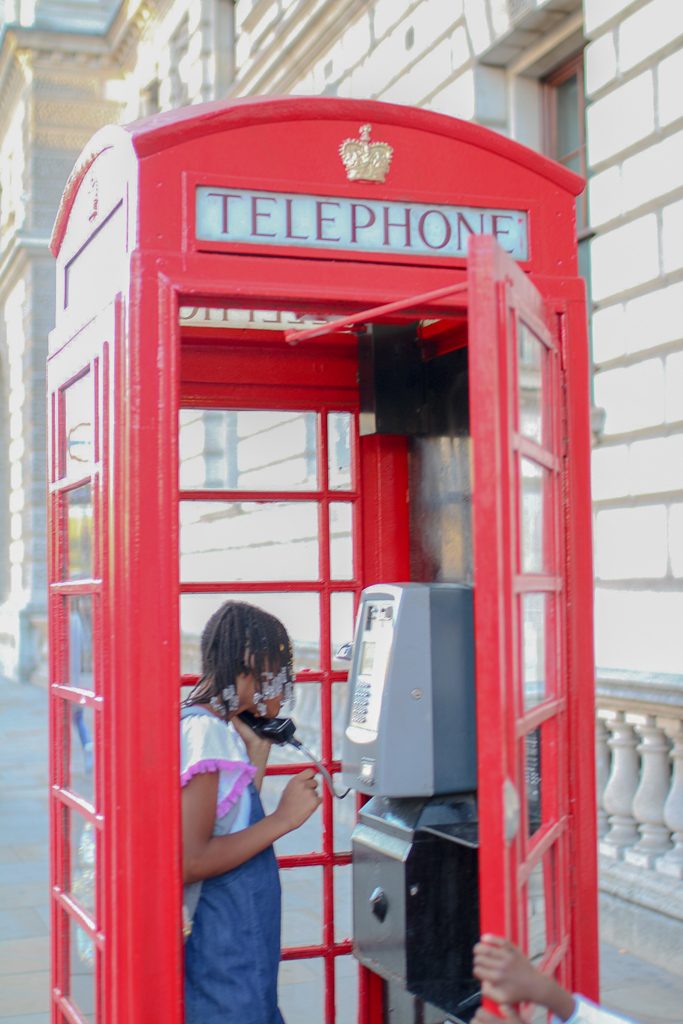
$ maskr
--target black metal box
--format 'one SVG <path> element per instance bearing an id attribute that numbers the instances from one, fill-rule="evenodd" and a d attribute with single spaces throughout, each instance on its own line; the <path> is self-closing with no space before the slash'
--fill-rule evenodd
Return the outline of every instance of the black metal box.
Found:
<path id="1" fill-rule="evenodd" d="M 375 797 L 363 807 L 352 838 L 353 874 L 354 953 L 362 964 L 388 980 L 400 982 L 409 993 L 465 1022 L 469 1020 L 479 1005 L 479 987 L 472 975 L 472 949 L 479 936 L 478 862 L 478 828 L 475 796 L 440 797 L 428 800 Z"/>

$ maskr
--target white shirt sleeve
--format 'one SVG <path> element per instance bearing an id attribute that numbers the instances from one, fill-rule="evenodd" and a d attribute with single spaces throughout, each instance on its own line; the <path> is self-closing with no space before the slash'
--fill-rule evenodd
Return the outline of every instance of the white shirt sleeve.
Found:
<path id="1" fill-rule="evenodd" d="M 239 799 L 256 774 L 256 769 L 249 761 L 244 743 L 232 726 L 215 717 L 203 714 L 187 716 L 181 719 L 181 786 L 185 786 L 198 773 L 219 772 L 219 781 L 216 814 L 218 818 L 222 817 Z"/>
<path id="2" fill-rule="evenodd" d="M 564 1024 L 637 1024 L 633 1020 L 599 1006 L 581 996 L 574 995 L 574 1013 Z M 553 1024 L 561 1024 L 559 1018 L 553 1017 Z"/>

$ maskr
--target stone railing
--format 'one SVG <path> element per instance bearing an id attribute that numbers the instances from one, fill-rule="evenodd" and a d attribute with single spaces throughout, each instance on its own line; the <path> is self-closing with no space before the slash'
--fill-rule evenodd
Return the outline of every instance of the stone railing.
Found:
<path id="1" fill-rule="evenodd" d="M 596 761 L 601 903 L 601 922 L 608 938 L 631 947 L 653 961 L 662 962 L 659 951 L 668 958 L 672 952 L 661 934 L 674 927 L 683 951 L 683 682 L 671 677 L 638 678 L 610 677 L 597 673 Z"/>

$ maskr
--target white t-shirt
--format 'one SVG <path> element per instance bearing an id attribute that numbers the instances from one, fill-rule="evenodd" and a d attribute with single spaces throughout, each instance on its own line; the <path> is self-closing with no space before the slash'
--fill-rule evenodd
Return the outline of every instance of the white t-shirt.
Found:
<path id="1" fill-rule="evenodd" d="M 180 726 L 181 786 L 185 786 L 196 774 L 219 771 L 216 811 L 216 826 L 214 834 L 230 834 L 248 826 L 250 812 L 250 797 L 248 787 L 256 773 L 256 769 L 249 761 L 245 744 L 231 723 L 225 722 L 204 709 L 183 709 Z M 220 820 L 230 814 L 230 827 L 220 828 Z M 230 813 L 237 804 L 237 812 Z"/>
<path id="2" fill-rule="evenodd" d="M 600 1007 L 581 996 L 574 995 L 574 1012 L 565 1024 L 637 1024 L 633 1020 L 616 1013 Z M 559 1018 L 553 1016 L 553 1022 L 560 1024 Z"/>

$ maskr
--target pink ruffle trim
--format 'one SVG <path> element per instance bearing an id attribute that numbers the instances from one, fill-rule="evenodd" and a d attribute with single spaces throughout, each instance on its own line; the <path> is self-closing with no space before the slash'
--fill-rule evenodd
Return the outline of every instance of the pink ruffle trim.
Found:
<path id="1" fill-rule="evenodd" d="M 208 773 L 218 771 L 239 771 L 239 774 L 229 792 L 218 801 L 216 809 L 216 817 L 222 817 L 231 807 L 235 805 L 242 794 L 254 777 L 257 770 L 255 766 L 239 761 L 233 761 L 222 759 L 204 759 L 191 764 L 181 775 L 180 781 L 183 788 L 196 774 Z"/>

